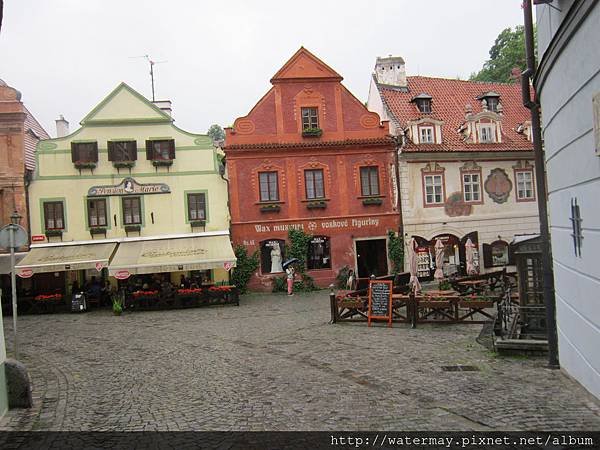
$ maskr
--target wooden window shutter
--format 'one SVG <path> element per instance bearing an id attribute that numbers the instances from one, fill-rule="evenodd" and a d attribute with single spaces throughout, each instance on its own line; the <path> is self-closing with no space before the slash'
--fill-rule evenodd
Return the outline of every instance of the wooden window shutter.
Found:
<path id="1" fill-rule="evenodd" d="M 175 158 L 175 143 L 174 139 L 172 139 L 168 141 L 169 143 L 169 159 L 174 160 Z"/>
<path id="2" fill-rule="evenodd" d="M 98 143 L 96 142 L 93 143 L 93 147 L 92 158 L 93 162 L 98 162 L 99 158 L 98 149 Z"/>
<path id="3" fill-rule="evenodd" d="M 146 140 L 146 159 L 148 160 L 152 160 L 153 158 L 153 141 L 149 140 Z"/>
<path id="4" fill-rule="evenodd" d="M 515 246 L 511 244 L 509 244 L 508 247 L 508 264 L 510 265 L 514 265 L 516 264 L 515 257 Z"/>
<path id="5" fill-rule="evenodd" d="M 72 162 L 74 163 L 78 161 L 79 159 L 79 155 L 78 148 L 76 144 L 72 142 L 71 145 L 71 150 Z"/>
<path id="6" fill-rule="evenodd" d="M 129 155 L 132 161 L 137 161 L 137 143 L 136 141 L 132 141 L 129 145 L 131 145 L 131 150 L 129 153 Z"/>
<path id="7" fill-rule="evenodd" d="M 109 141 L 107 142 L 108 154 L 108 160 L 111 161 L 115 161 L 114 154 L 115 153 L 114 148 L 114 142 Z"/>
<path id="8" fill-rule="evenodd" d="M 489 244 L 485 244 L 484 242 L 483 247 L 483 258 L 484 268 L 488 268 L 493 267 L 492 248 L 493 247 Z"/>

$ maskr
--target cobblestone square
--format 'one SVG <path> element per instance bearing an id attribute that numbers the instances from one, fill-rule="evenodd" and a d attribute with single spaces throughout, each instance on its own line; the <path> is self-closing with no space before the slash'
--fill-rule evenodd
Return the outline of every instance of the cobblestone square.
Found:
<path id="1" fill-rule="evenodd" d="M 368 328 L 366 323 L 330 325 L 327 291 L 292 296 L 255 294 L 242 296 L 241 306 L 130 313 L 115 318 L 110 311 L 19 317 L 20 359 L 27 365 L 33 382 L 34 406 L 31 410 L 11 410 L 0 422 L 1 430 L 83 430 L 87 431 L 182 430 L 485 430 L 600 430 L 600 403 L 561 372 L 544 368 L 545 359 L 498 357 L 475 342 L 481 325 L 455 325 L 421 326 L 414 330 L 402 323 L 390 329 L 380 325 Z M 477 366 L 478 372 L 444 372 L 440 367 L 458 364 Z M 4 319 L 8 350 L 12 349 L 11 317 Z"/>

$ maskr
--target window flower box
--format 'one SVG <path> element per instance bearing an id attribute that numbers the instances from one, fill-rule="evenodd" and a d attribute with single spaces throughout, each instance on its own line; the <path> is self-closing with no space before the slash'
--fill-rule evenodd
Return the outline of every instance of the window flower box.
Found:
<path id="1" fill-rule="evenodd" d="M 90 227 L 90 233 L 92 236 L 95 235 L 100 235 L 102 234 L 106 236 L 107 230 L 107 228 L 106 227 L 98 226 L 92 226 L 94 227 Z"/>
<path id="2" fill-rule="evenodd" d="M 155 167 L 169 167 L 173 164 L 173 160 L 169 159 L 155 159 L 157 160 L 152 160 L 152 165 Z"/>
<path id="3" fill-rule="evenodd" d="M 125 225 L 124 228 L 126 232 L 126 233 L 133 232 L 139 232 L 141 231 L 141 227 L 138 223 L 138 225 Z"/>
<path id="4" fill-rule="evenodd" d="M 87 169 L 92 170 L 96 168 L 97 166 L 97 162 L 89 161 L 75 161 L 74 164 L 75 168 L 76 168 L 81 171 Z"/>
<path id="5" fill-rule="evenodd" d="M 50 229 L 45 231 L 45 234 L 47 238 L 54 237 L 61 237 L 62 239 L 63 231 L 62 229 Z"/>
<path id="6" fill-rule="evenodd" d="M 276 204 L 267 204 L 265 205 L 261 205 L 260 207 L 260 211 L 263 212 L 279 212 L 281 209 L 280 205 Z"/>
<path id="7" fill-rule="evenodd" d="M 205 227 L 206 223 L 206 221 L 204 220 L 194 220 L 189 222 L 192 228 L 201 227 Z"/>
<path id="8" fill-rule="evenodd" d="M 302 131 L 302 136 L 305 137 L 321 137 L 322 133 L 322 129 L 320 128 L 307 128 Z"/>
<path id="9" fill-rule="evenodd" d="M 135 165 L 135 161 L 113 161 L 113 167 L 118 168 L 116 169 L 126 168 L 130 169 L 134 167 Z"/>
<path id="10" fill-rule="evenodd" d="M 327 205 L 325 201 L 312 201 L 307 203 L 307 208 L 310 209 L 323 209 L 327 207 Z"/>
<path id="11" fill-rule="evenodd" d="M 367 206 L 370 205 L 380 205 L 383 203 L 383 199 L 379 197 L 374 197 L 370 198 L 366 198 L 362 200 L 363 205 Z"/>

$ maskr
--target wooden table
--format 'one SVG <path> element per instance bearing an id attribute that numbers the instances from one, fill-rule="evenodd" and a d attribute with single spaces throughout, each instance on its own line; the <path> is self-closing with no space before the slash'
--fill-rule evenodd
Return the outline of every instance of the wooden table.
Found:
<path id="1" fill-rule="evenodd" d="M 457 284 L 465 288 L 465 294 L 472 293 L 477 293 L 483 291 L 489 284 L 487 280 L 469 280 L 461 281 Z"/>
<path id="2" fill-rule="evenodd" d="M 425 291 L 422 291 L 421 294 L 422 296 L 441 297 L 446 297 L 457 296 L 458 294 L 456 291 L 452 290 L 429 290 Z"/>

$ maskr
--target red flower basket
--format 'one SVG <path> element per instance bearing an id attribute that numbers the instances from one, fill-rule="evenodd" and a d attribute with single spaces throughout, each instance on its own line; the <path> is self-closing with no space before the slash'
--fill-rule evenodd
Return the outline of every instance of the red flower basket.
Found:
<path id="1" fill-rule="evenodd" d="M 34 300 L 39 301 L 57 301 L 62 300 L 63 296 L 62 294 L 41 294 L 34 297 Z"/>

